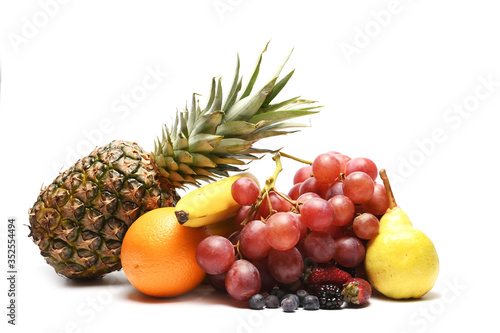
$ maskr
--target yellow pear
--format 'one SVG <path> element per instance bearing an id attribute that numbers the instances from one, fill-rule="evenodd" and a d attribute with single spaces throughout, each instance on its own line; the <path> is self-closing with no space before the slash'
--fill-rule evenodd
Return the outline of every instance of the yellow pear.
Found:
<path id="1" fill-rule="evenodd" d="M 374 288 L 386 296 L 395 299 L 420 298 L 432 289 L 439 274 L 439 259 L 433 243 L 422 231 L 415 229 L 409 218 L 396 203 L 385 170 L 381 169 L 380 174 L 389 198 L 389 208 L 380 221 L 379 234 L 368 242 L 366 250 L 365 267 L 368 278 Z"/>
<path id="2" fill-rule="evenodd" d="M 385 213 L 380 220 L 380 229 L 385 230 L 391 230 L 395 228 L 402 227 L 409 227 L 413 228 L 413 225 L 406 213 L 402 209 L 398 207 L 390 208 Z"/>

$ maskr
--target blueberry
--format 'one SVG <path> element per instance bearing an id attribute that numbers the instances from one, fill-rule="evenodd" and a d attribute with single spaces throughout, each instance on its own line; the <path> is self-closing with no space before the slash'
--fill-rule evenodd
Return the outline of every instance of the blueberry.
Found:
<path id="1" fill-rule="evenodd" d="M 284 299 L 288 298 L 292 298 L 295 302 L 297 305 L 297 309 L 300 303 L 300 300 L 298 296 L 294 294 L 286 294 L 284 298 Z"/>
<path id="2" fill-rule="evenodd" d="M 305 296 L 308 296 L 309 294 L 308 292 L 302 289 L 299 290 L 295 292 L 297 293 L 294 293 L 298 296 L 299 300 L 299 306 L 303 306 L 303 301 Z"/>
<path id="3" fill-rule="evenodd" d="M 281 306 L 284 312 L 294 312 L 297 308 L 298 306 L 296 300 L 291 297 L 286 297 L 282 300 L 281 305 Z"/>
<path id="4" fill-rule="evenodd" d="M 318 297 L 310 295 L 308 295 L 304 297 L 303 302 L 303 306 L 305 310 L 318 310 L 320 306 Z"/>
<path id="5" fill-rule="evenodd" d="M 269 295 L 265 297 L 265 304 L 266 308 L 278 308 L 280 305 L 279 298 L 275 295 Z"/>
<path id="6" fill-rule="evenodd" d="M 263 295 L 259 294 L 254 294 L 249 300 L 249 305 L 251 309 L 254 309 L 259 310 L 264 308 L 265 304 L 265 300 Z"/>
<path id="7" fill-rule="evenodd" d="M 284 297 L 287 293 L 284 290 L 280 289 L 275 289 L 271 290 L 270 294 L 272 295 L 276 295 L 278 298 L 280 302 L 281 302 Z"/>

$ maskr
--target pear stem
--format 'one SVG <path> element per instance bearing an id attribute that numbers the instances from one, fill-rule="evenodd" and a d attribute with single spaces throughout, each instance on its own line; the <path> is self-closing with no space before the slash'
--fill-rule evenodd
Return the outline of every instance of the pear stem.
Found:
<path id="1" fill-rule="evenodd" d="M 381 169 L 379 172 L 381 178 L 385 187 L 389 202 L 389 209 L 393 209 L 393 208 L 397 207 L 396 201 L 387 175 L 385 169 Z"/>

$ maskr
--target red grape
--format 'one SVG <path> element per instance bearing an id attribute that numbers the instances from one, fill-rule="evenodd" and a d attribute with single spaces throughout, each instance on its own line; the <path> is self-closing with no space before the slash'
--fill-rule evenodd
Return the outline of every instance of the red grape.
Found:
<path id="1" fill-rule="evenodd" d="M 288 195 L 282 194 L 288 199 L 282 198 L 284 197 L 279 196 L 280 204 L 278 208 L 277 206 L 277 211 L 282 212 L 288 212 L 290 211 L 292 207 L 291 199 Z"/>
<path id="2" fill-rule="evenodd" d="M 299 194 L 301 195 L 308 192 L 312 192 L 317 193 L 320 197 L 324 198 L 329 187 L 329 184 L 319 183 L 315 177 L 311 177 L 303 182 L 299 189 Z"/>
<path id="3" fill-rule="evenodd" d="M 335 218 L 335 212 L 333 206 L 325 200 L 321 198 L 312 198 L 304 203 L 300 209 L 300 218 L 303 223 L 308 227 L 313 230 L 320 230 L 328 228 L 333 222 Z"/>
<path id="4" fill-rule="evenodd" d="M 295 174 L 293 179 L 293 183 L 294 185 L 298 183 L 300 183 L 311 177 L 312 177 L 313 173 L 312 172 L 312 166 L 308 165 L 306 166 L 304 166 L 298 169 Z"/>
<path id="5" fill-rule="evenodd" d="M 362 214 L 367 212 L 366 208 L 361 204 L 356 204 L 355 207 L 355 216 Z"/>
<path id="6" fill-rule="evenodd" d="M 346 174 L 347 176 L 352 173 L 358 171 L 359 171 L 363 172 L 367 174 L 374 180 L 378 177 L 378 172 L 376 164 L 371 160 L 367 158 L 359 157 L 358 158 L 354 158 L 349 161 L 346 165 Z"/>
<path id="7" fill-rule="evenodd" d="M 225 284 L 226 289 L 230 296 L 239 301 L 248 301 L 250 297 L 259 292 L 261 287 L 261 280 L 259 271 L 252 263 L 241 258 L 233 263 L 226 275 Z"/>
<path id="8" fill-rule="evenodd" d="M 306 252 L 305 254 L 304 239 L 302 239 L 297 243 L 298 244 L 294 247 L 298 250 L 302 257 L 303 258 L 307 257 Z"/>
<path id="9" fill-rule="evenodd" d="M 233 263 L 235 257 L 233 244 L 227 239 L 221 236 L 214 235 L 216 236 L 210 236 L 201 241 L 198 245 L 196 252 L 196 260 L 199 266 L 208 274 L 219 274 L 227 271 Z"/>
<path id="10" fill-rule="evenodd" d="M 291 207 L 291 203 L 284 199 L 274 192 L 270 192 L 268 197 L 265 198 L 261 203 L 258 212 L 258 216 L 266 218 L 270 215 L 270 211 L 269 202 L 271 202 L 272 209 L 278 212 L 285 212 L 289 211 Z"/>
<path id="11" fill-rule="evenodd" d="M 268 261 L 269 260 L 265 259 L 264 260 L 254 261 L 251 262 L 255 265 L 259 272 L 261 280 L 261 286 L 260 293 L 268 292 L 274 288 L 276 286 L 277 282 L 271 274 L 268 267 Z"/>
<path id="12" fill-rule="evenodd" d="M 333 225 L 338 226 L 343 226 L 349 224 L 353 220 L 355 212 L 355 207 L 353 203 L 347 196 L 341 195 L 335 195 L 327 201 L 331 204 L 335 211 L 335 220 L 333 221 Z"/>
<path id="13" fill-rule="evenodd" d="M 321 198 L 317 193 L 311 192 L 307 192 L 302 194 L 297 198 L 297 200 L 296 201 L 303 204 L 304 203 L 310 199 L 315 198 Z"/>
<path id="14" fill-rule="evenodd" d="M 362 239 L 370 239 L 374 237 L 378 234 L 379 230 L 379 221 L 375 215 L 368 213 L 363 213 L 355 218 L 353 222 L 353 230 L 356 236 Z"/>
<path id="15" fill-rule="evenodd" d="M 368 201 L 363 203 L 362 206 L 369 212 L 375 215 L 382 215 L 386 212 L 389 207 L 389 201 L 385 187 L 381 184 L 374 184 L 374 191 L 372 197 Z"/>
<path id="16" fill-rule="evenodd" d="M 300 236 L 299 240 L 302 240 L 307 236 L 308 228 L 301 220 L 300 218 L 300 214 L 295 214 L 295 216 L 299 222 L 300 230 Z"/>
<path id="17" fill-rule="evenodd" d="M 322 231 L 327 233 L 331 235 L 333 239 L 337 239 L 343 237 L 344 235 L 344 227 L 342 226 L 335 226 L 333 223 L 331 226 L 327 228 L 322 230 Z"/>
<path id="18" fill-rule="evenodd" d="M 251 260 L 260 260 L 266 258 L 271 248 L 266 239 L 266 224 L 259 220 L 253 220 L 246 224 L 242 230 L 240 234 L 240 249 L 243 255 L 247 258 Z"/>
<path id="19" fill-rule="evenodd" d="M 298 249 L 294 247 L 290 249 L 285 251 L 280 251 L 275 249 L 271 249 L 268 258 L 268 264 L 269 270 L 271 274 L 278 282 L 285 283 L 290 283 L 295 281 L 300 278 L 303 272 L 304 267 L 303 263 L 303 259 Z"/>
<path id="20" fill-rule="evenodd" d="M 338 160 L 340 164 L 340 171 L 341 173 L 345 173 L 346 171 L 346 164 L 352 159 L 344 154 L 338 153 L 334 155 Z"/>
<path id="21" fill-rule="evenodd" d="M 328 153 L 324 153 L 319 155 L 315 158 L 313 162 L 312 167 L 313 174 L 317 181 L 324 184 L 329 184 L 333 183 L 339 179 L 340 175 L 340 163 L 338 159 L 332 154 Z"/>
<path id="22" fill-rule="evenodd" d="M 252 206 L 241 206 L 239 209 L 235 218 L 236 224 L 237 224 L 239 229 L 241 230 L 243 227 L 243 225 L 241 224 L 247 217 L 248 215 L 248 221 L 255 219 L 256 212 L 253 213 L 252 216 L 249 216 Z"/>
<path id="23" fill-rule="evenodd" d="M 332 259 L 335 253 L 335 242 L 331 235 L 325 232 L 319 231 L 313 231 L 308 234 L 304 241 L 304 244 L 306 255 L 314 261 L 320 263 L 325 263 Z"/>
<path id="24" fill-rule="evenodd" d="M 207 274 L 208 281 L 211 286 L 216 290 L 219 291 L 226 292 L 225 284 L 225 280 L 227 272 L 222 273 L 213 275 L 211 274 Z"/>
<path id="25" fill-rule="evenodd" d="M 240 240 L 241 232 L 240 230 L 234 232 L 227 238 L 233 245 L 237 245 L 238 241 Z"/>
<path id="26" fill-rule="evenodd" d="M 294 185 L 293 185 L 291 189 L 290 189 L 288 193 L 288 197 L 290 197 L 290 199 L 295 200 L 300 196 L 300 187 L 302 183 L 298 183 Z"/>
<path id="27" fill-rule="evenodd" d="M 347 236 L 356 237 L 355 233 L 354 233 L 352 221 L 351 223 L 343 227 L 343 236 Z"/>
<path id="28" fill-rule="evenodd" d="M 336 182 L 330 186 L 326 192 L 325 197 L 326 200 L 328 200 L 331 198 L 336 195 L 343 195 L 343 182 Z"/>
<path id="29" fill-rule="evenodd" d="M 357 171 L 350 174 L 344 179 L 343 186 L 343 191 L 345 196 L 349 197 L 354 204 L 362 203 L 368 201 L 372 197 L 374 190 L 374 184 L 372 178 L 367 174 L 363 172 Z"/>
<path id="30" fill-rule="evenodd" d="M 247 177 L 243 177 L 238 179 L 232 184 L 231 189 L 231 193 L 233 198 L 238 204 L 243 205 L 252 205 L 257 199 L 260 193 L 260 190 L 257 184 L 253 179 Z"/>
<path id="31" fill-rule="evenodd" d="M 300 223 L 293 213 L 278 212 L 278 213 L 272 215 L 266 222 L 266 239 L 269 245 L 275 249 L 280 250 L 288 250 L 296 245 L 300 238 Z"/>
<path id="32" fill-rule="evenodd" d="M 346 267 L 354 267 L 360 264 L 364 259 L 365 253 L 365 249 L 363 244 L 358 238 L 350 236 L 345 236 L 335 240 L 336 250 L 333 259 L 339 264 Z"/>

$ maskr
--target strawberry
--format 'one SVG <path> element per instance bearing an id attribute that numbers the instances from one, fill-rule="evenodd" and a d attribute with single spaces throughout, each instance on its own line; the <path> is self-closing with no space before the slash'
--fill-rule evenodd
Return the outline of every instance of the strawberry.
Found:
<path id="1" fill-rule="evenodd" d="M 333 265 L 326 264 L 324 265 L 317 265 L 311 269 L 310 273 L 306 274 L 304 281 L 311 287 L 313 287 L 325 284 L 333 284 L 340 287 L 353 277 L 348 273 Z"/>
<path id="2" fill-rule="evenodd" d="M 371 296 L 372 292 L 371 285 L 365 280 L 361 278 L 351 278 L 345 283 L 343 285 L 342 295 L 344 296 L 344 301 L 349 304 L 360 305 L 366 304 Z"/>

